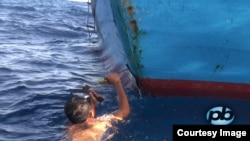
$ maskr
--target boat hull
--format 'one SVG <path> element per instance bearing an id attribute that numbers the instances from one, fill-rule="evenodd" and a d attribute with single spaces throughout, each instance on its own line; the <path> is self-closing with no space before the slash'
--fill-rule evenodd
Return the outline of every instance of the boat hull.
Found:
<path id="1" fill-rule="evenodd" d="M 248 39 L 250 36 L 249 28 L 250 22 L 250 10 L 248 6 L 250 2 L 246 1 L 239 2 L 231 1 L 224 2 L 215 0 L 207 1 L 201 1 L 195 0 L 189 1 L 179 0 L 175 1 L 157 0 L 152 1 L 130 0 L 105 0 L 110 2 L 110 6 L 116 30 L 127 59 L 127 63 L 131 72 L 136 79 L 138 85 L 144 94 L 156 96 L 182 96 L 207 97 L 250 98 L 250 66 L 248 62 L 250 59 L 250 43 Z"/>
<path id="2" fill-rule="evenodd" d="M 148 95 L 158 97 L 166 96 L 171 97 L 175 96 L 176 97 L 185 97 L 216 98 L 220 98 L 239 99 L 250 99 L 249 92 L 250 94 L 250 86 L 247 84 L 238 84 L 232 83 L 218 82 L 202 81 L 180 80 L 175 80 L 153 79 L 140 79 L 142 78 L 138 79 L 140 85 L 143 92 Z"/>

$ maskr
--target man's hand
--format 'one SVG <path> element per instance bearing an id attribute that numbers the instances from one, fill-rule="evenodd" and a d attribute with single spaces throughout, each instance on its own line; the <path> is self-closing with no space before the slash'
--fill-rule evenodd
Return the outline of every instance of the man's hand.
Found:
<path id="1" fill-rule="evenodd" d="M 120 79 L 119 75 L 116 73 L 112 73 L 107 76 L 108 82 L 114 84 L 115 85 L 120 83 L 121 82 Z"/>
<path id="2" fill-rule="evenodd" d="M 104 101 L 104 98 L 99 95 L 98 93 L 93 90 L 92 91 L 88 85 L 85 85 L 82 89 L 83 92 L 89 94 L 91 98 L 91 99 L 95 106 L 98 102 L 100 102 Z"/>
<path id="3" fill-rule="evenodd" d="M 90 87 L 87 85 L 85 85 L 82 89 L 83 92 L 87 94 L 89 94 L 90 90 L 89 91 Z"/>

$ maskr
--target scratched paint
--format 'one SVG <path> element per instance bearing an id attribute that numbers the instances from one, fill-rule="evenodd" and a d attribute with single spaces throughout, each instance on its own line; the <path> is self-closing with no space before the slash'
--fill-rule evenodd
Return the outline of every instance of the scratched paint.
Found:
<path id="1" fill-rule="evenodd" d="M 138 19 L 135 18 L 136 12 L 136 10 L 133 4 L 130 0 L 111 0 L 111 6 L 114 11 L 114 16 L 116 24 L 117 22 L 117 27 L 119 30 L 120 35 L 124 46 L 124 49 L 126 53 L 129 57 L 128 58 L 130 62 L 130 66 L 128 67 L 131 67 L 133 72 L 135 75 L 140 74 L 141 76 L 141 69 L 143 68 L 143 64 L 141 62 L 142 57 L 141 56 L 143 52 L 140 48 L 140 37 L 141 33 L 145 34 L 145 32 L 141 31 L 139 26 L 138 28 Z"/>
<path id="2" fill-rule="evenodd" d="M 224 66 L 225 65 L 217 64 L 214 69 L 214 74 L 217 72 L 219 72 L 223 70 Z"/>
<path id="3" fill-rule="evenodd" d="M 161 80 L 169 81 L 170 80 L 202 82 L 218 84 L 216 82 L 234 84 L 236 88 L 242 84 L 250 84 L 250 66 L 248 60 L 250 60 L 250 42 L 248 42 L 250 34 L 249 30 L 250 18 L 250 11 L 249 7 L 250 1 L 244 1 L 244 3 L 233 2 L 231 1 L 224 2 L 216 0 L 204 1 L 193 0 L 189 1 L 181 0 L 156 0 L 152 1 L 134 0 L 101 0 L 110 2 L 112 9 L 112 15 L 115 18 L 109 20 L 115 23 L 117 31 L 113 31 L 122 42 L 122 47 L 126 53 L 126 57 L 131 71 L 140 79 L 146 79 L 151 82 Z M 151 88 L 156 88 L 157 83 L 154 84 L 150 83 Z M 172 86 L 170 89 L 176 90 L 178 87 Z M 187 86 L 191 90 L 195 90 L 192 86 Z M 110 48 L 114 46 L 110 42 Z"/>

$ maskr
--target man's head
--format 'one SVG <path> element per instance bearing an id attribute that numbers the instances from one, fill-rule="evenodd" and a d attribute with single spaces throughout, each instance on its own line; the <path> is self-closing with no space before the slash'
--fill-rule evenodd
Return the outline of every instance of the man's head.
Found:
<path id="1" fill-rule="evenodd" d="M 91 108 L 91 99 L 90 97 L 86 98 L 84 98 L 77 96 L 72 96 L 65 105 L 64 110 L 65 113 L 69 120 L 74 124 L 76 124 L 84 122 L 89 116 Z"/>

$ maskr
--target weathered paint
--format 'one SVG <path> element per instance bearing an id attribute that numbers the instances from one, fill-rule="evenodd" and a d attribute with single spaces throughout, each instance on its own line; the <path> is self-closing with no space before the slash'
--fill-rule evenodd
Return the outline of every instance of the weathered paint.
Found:
<path id="1" fill-rule="evenodd" d="M 249 7 L 250 1 L 243 0 L 239 1 L 235 1 L 229 0 L 225 2 L 216 0 L 205 1 L 195 0 L 188 1 L 182 0 L 156 0 L 152 1 L 132 0 L 103 0 L 110 2 L 113 20 L 122 46 L 128 60 L 126 60 L 131 71 L 137 79 L 139 85 L 145 93 L 152 95 L 161 95 L 172 96 L 179 95 L 186 96 L 178 92 L 184 92 L 186 88 L 190 91 L 188 95 L 198 96 L 199 92 L 207 93 L 203 96 L 211 96 L 220 97 L 222 92 L 224 96 L 233 97 L 233 92 L 241 98 L 248 98 L 250 81 L 250 66 L 247 60 L 250 60 L 250 43 L 248 38 L 250 37 L 250 11 Z M 177 82 L 184 82 L 183 87 L 175 85 L 170 84 Z M 198 89 L 188 84 L 202 85 L 203 89 Z M 220 90 L 215 86 L 220 85 Z M 160 84 L 162 82 L 167 85 Z"/>
<path id="2" fill-rule="evenodd" d="M 144 67 L 141 63 L 141 55 L 142 51 L 140 48 L 140 43 L 139 39 L 141 33 L 137 23 L 138 23 L 137 19 L 135 18 L 136 10 L 134 7 L 133 3 L 129 0 L 121 0 L 119 1 L 115 0 L 111 0 L 111 7 L 113 11 L 114 17 L 115 22 L 121 37 L 123 45 L 125 52 L 128 57 L 129 62 L 128 64 L 131 69 L 135 75 L 140 74 L 142 73 L 140 69 Z"/>

